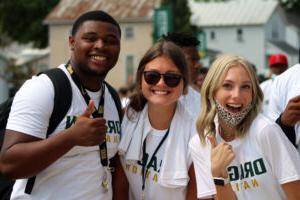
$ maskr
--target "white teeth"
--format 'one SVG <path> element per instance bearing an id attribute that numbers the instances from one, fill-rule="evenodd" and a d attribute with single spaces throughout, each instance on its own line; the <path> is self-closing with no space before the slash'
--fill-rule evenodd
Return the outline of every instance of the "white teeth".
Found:
<path id="1" fill-rule="evenodd" d="M 99 61 L 103 61 L 107 59 L 106 57 L 100 56 L 92 56 L 92 58 Z"/>
<path id="2" fill-rule="evenodd" d="M 161 95 L 165 95 L 169 92 L 165 91 L 160 91 L 156 90 L 152 92 L 154 92 L 154 94 Z"/>
<path id="3" fill-rule="evenodd" d="M 240 104 L 228 104 L 226 105 L 230 106 L 234 108 L 239 108 L 243 106 Z"/>

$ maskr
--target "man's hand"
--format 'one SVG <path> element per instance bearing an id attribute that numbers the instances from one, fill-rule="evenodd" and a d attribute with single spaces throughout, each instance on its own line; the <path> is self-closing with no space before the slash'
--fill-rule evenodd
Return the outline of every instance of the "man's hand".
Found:
<path id="1" fill-rule="evenodd" d="M 295 97 L 291 99 L 290 99 L 284 111 L 281 116 L 281 122 L 283 125 L 290 126 L 294 126 L 300 119 L 300 95 L 299 95 Z"/>
<path id="2" fill-rule="evenodd" d="M 74 125 L 70 127 L 70 128 L 66 130 L 69 135 L 70 133 L 70 136 L 71 140 L 75 147 L 76 146 L 93 146 L 101 144 L 104 140 L 105 140 L 107 131 L 106 120 L 103 118 L 90 118 L 95 109 L 94 104 L 95 103 L 91 100 L 89 104 L 83 114 L 78 117 Z"/>
<path id="3" fill-rule="evenodd" d="M 221 177 L 226 178 L 228 177 L 227 168 L 228 166 L 232 161 L 235 157 L 235 155 L 232 149 L 231 145 L 228 144 L 223 142 L 219 144 L 217 142 L 215 137 L 210 135 L 211 136 L 207 136 L 211 144 L 212 149 L 211 154 L 211 168 L 213 177 Z"/>

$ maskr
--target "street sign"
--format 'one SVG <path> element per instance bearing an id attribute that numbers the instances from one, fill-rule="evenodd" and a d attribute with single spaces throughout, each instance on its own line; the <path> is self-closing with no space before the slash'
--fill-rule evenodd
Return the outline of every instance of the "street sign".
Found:
<path id="1" fill-rule="evenodd" d="M 154 9 L 154 13 L 153 28 L 154 31 L 153 36 L 154 42 L 158 40 L 163 34 L 167 34 L 168 32 L 172 32 L 173 27 L 172 23 L 172 19 L 171 10 L 169 6 L 162 6 L 162 7 Z"/>

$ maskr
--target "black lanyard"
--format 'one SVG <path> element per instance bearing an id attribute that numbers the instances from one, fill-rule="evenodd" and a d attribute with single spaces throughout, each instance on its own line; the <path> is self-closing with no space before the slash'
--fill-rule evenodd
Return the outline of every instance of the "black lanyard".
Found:
<path id="1" fill-rule="evenodd" d="M 162 145 L 163 143 L 166 139 L 169 133 L 169 129 L 168 129 L 165 134 L 164 136 L 156 148 L 150 159 L 149 163 L 147 165 L 147 159 L 146 161 L 147 156 L 145 156 L 146 154 L 146 137 L 145 140 L 143 142 L 143 150 L 142 167 L 142 190 L 143 192 L 145 188 L 146 174 L 150 167 L 152 162 L 153 161 L 156 154 Z"/>
<path id="2" fill-rule="evenodd" d="M 72 66 L 69 64 L 66 65 L 67 70 L 70 74 L 74 82 L 80 91 L 87 105 L 89 104 L 90 99 L 91 99 L 83 85 L 82 85 L 80 80 L 78 76 L 74 71 Z M 101 89 L 101 94 L 99 102 L 98 109 L 96 107 L 95 110 L 92 114 L 93 118 L 97 118 L 104 117 L 104 102 L 105 90 L 105 86 L 104 82 L 102 82 Z M 100 152 L 101 163 L 103 167 L 107 167 L 108 165 L 108 160 L 107 149 L 106 140 L 103 140 L 105 141 L 101 144 L 99 144 Z"/>

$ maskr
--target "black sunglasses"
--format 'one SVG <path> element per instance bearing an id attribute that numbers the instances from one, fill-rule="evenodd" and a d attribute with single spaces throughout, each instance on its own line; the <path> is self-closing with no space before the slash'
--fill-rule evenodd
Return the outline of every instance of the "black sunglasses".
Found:
<path id="1" fill-rule="evenodd" d="M 182 77 L 181 75 L 173 73 L 168 72 L 163 74 L 160 73 L 156 71 L 145 71 L 143 72 L 144 76 L 144 80 L 145 80 L 147 84 L 152 85 L 156 85 L 160 80 L 162 75 L 165 84 L 169 87 L 174 87 L 178 86 Z"/>

